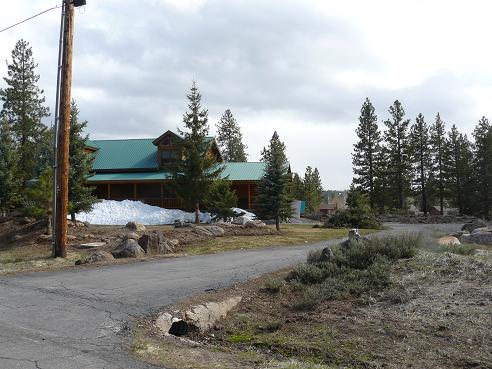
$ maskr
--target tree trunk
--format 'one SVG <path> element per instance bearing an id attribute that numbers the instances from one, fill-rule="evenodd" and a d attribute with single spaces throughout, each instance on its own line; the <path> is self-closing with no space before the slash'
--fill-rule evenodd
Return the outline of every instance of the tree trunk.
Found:
<path id="1" fill-rule="evenodd" d="M 197 202 L 195 206 L 195 224 L 199 224 L 199 215 L 200 211 L 199 207 L 199 203 Z"/>
<path id="2" fill-rule="evenodd" d="M 47 227 L 46 234 L 48 235 L 52 235 L 52 216 L 50 215 L 48 215 L 47 220 Z"/>
<path id="3" fill-rule="evenodd" d="M 70 213 L 71 219 L 71 220 L 74 224 L 76 221 L 76 217 L 75 213 Z"/>
<path id="4" fill-rule="evenodd" d="M 276 217 L 275 220 L 276 230 L 279 231 L 280 231 L 280 224 L 279 217 Z"/>

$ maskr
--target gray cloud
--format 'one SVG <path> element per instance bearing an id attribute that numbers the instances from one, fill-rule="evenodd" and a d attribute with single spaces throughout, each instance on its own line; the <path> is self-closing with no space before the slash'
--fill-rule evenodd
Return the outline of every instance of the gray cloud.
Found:
<path id="1" fill-rule="evenodd" d="M 186 108 L 186 94 L 193 79 L 197 80 L 209 112 L 211 128 L 226 108 L 231 108 L 242 124 L 252 159 L 256 159 L 274 130 L 278 130 L 288 145 L 289 155 L 296 171 L 303 172 L 306 165 L 318 166 L 326 188 L 347 187 L 351 179 L 350 155 L 354 138 L 354 131 L 362 102 L 368 95 L 375 105 L 381 122 L 388 117 L 387 108 L 398 97 L 403 103 L 411 120 L 421 111 L 430 123 L 438 110 L 449 125 L 456 123 L 469 132 L 479 117 L 473 97 L 467 91 L 472 79 L 477 84 L 476 76 L 464 77 L 448 70 L 435 73 L 413 87 L 397 86 L 387 88 L 376 80 L 385 73 L 384 55 L 375 52 L 361 28 L 343 18 L 320 12 L 308 2 L 291 0 L 261 1 L 236 1 L 214 0 L 205 1 L 195 9 L 179 8 L 167 1 L 99 1 L 91 0 L 83 11 L 77 11 L 74 62 L 73 97 L 78 100 L 82 118 L 89 121 L 89 132 L 93 138 L 152 137 L 181 124 L 181 115 Z M 55 12 L 9 34 L 0 34 L 0 57 L 7 58 L 17 39 L 23 37 L 31 41 L 49 104 L 53 107 L 59 14 Z M 353 75 L 372 76 L 372 82 L 348 81 L 343 77 Z M 11 23 L 11 16 L 21 14 L 12 7 L 10 15 L 0 16 L 0 24 Z M 46 7 L 53 5 L 48 0 L 41 0 Z M 29 7 L 19 7 L 24 13 Z"/>

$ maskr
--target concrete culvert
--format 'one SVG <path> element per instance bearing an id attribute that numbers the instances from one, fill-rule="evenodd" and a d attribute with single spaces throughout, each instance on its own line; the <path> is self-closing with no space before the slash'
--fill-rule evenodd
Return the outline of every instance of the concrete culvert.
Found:
<path id="1" fill-rule="evenodd" d="M 183 336 L 187 334 L 189 330 L 188 324 L 184 321 L 180 319 L 174 321 L 171 326 L 168 333 L 175 336 Z"/>

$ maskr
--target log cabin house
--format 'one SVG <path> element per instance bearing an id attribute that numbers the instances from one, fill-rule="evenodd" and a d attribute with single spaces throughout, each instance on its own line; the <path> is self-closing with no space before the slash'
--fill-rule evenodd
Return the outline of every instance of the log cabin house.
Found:
<path id="1" fill-rule="evenodd" d="M 167 131 L 159 137 L 155 139 L 88 140 L 86 144 L 86 150 L 93 153 L 95 157 L 93 167 L 94 174 L 88 178 L 88 185 L 93 186 L 95 195 L 101 199 L 122 200 L 129 199 L 164 208 L 182 208 L 181 204 L 169 187 L 170 176 L 169 163 L 178 158 L 177 145 L 178 141 L 182 139 L 179 135 L 171 131 Z M 265 164 L 261 162 L 250 162 L 232 163 L 224 162 L 214 137 L 209 137 L 210 143 L 209 155 L 215 156 L 217 161 L 225 166 L 221 177 L 232 181 L 232 187 L 238 198 L 238 207 L 249 210 L 253 208 L 254 199 L 258 183 L 264 172 Z"/>

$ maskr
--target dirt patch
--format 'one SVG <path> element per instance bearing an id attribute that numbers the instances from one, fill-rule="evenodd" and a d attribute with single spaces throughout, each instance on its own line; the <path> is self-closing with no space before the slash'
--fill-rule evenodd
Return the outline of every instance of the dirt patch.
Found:
<path id="1" fill-rule="evenodd" d="M 235 296 L 243 296 L 240 305 L 211 331 L 202 334 L 196 332 L 188 337 L 193 343 L 164 337 L 153 326 L 153 317 L 146 318 L 137 325 L 135 339 L 141 347 L 133 351 L 141 358 L 173 368 L 268 368 L 273 367 L 298 368 L 492 368 L 492 314 L 492 267 L 489 259 L 482 256 L 464 256 L 441 252 L 421 251 L 414 258 L 400 260 L 393 265 L 391 287 L 376 295 L 321 303 L 312 311 L 297 311 L 295 305 L 303 293 L 284 281 L 279 288 L 267 288 L 273 285 L 272 279 L 282 282 L 290 270 L 285 270 L 244 283 L 225 290 L 198 295 L 167 309 L 180 310 L 189 305 Z"/>

